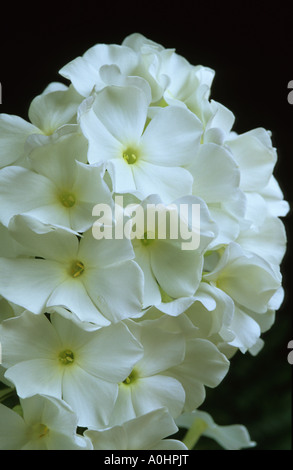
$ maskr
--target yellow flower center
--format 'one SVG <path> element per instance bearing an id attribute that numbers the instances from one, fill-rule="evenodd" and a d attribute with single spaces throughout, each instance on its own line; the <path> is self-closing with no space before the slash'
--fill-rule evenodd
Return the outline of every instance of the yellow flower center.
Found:
<path id="1" fill-rule="evenodd" d="M 74 194 L 73 193 L 68 191 L 65 191 L 60 194 L 59 198 L 63 206 L 67 208 L 70 208 L 74 206 L 76 202 L 76 198 Z"/>
<path id="2" fill-rule="evenodd" d="M 138 156 L 138 152 L 132 148 L 130 147 L 123 152 L 123 158 L 128 164 L 132 164 L 136 163 Z"/>
<path id="3" fill-rule="evenodd" d="M 135 382 L 138 377 L 138 374 L 136 370 L 134 369 L 133 369 L 129 376 L 123 381 L 123 384 L 128 385 L 133 384 L 131 383 Z"/>
<path id="4" fill-rule="evenodd" d="M 31 438 L 33 439 L 37 439 L 45 437 L 49 432 L 49 428 L 45 425 L 40 423 L 33 425 L 31 429 Z"/>
<path id="5" fill-rule="evenodd" d="M 45 436 L 49 431 L 49 429 L 46 425 L 40 424 L 40 430 L 39 430 L 40 432 L 39 437 L 41 438 Z"/>
<path id="6" fill-rule="evenodd" d="M 155 238 L 155 234 L 151 232 L 146 232 L 145 231 L 144 236 L 141 240 L 142 245 L 144 246 L 148 246 L 154 242 Z"/>
<path id="7" fill-rule="evenodd" d="M 74 278 L 76 278 L 83 274 L 83 273 L 85 269 L 84 264 L 80 261 L 77 260 L 72 263 L 69 271 L 70 275 Z"/>
<path id="8" fill-rule="evenodd" d="M 62 365 L 71 365 L 74 361 L 74 355 L 72 351 L 68 349 L 64 350 L 65 351 L 60 352 L 58 358 Z"/>

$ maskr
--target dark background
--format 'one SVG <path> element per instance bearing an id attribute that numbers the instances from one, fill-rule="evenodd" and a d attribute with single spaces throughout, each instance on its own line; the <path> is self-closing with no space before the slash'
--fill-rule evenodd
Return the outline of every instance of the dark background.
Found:
<path id="1" fill-rule="evenodd" d="M 58 70 L 69 61 L 82 54 L 91 46 L 99 42 L 120 44 L 125 37 L 134 32 L 139 32 L 166 47 L 174 48 L 194 65 L 200 64 L 210 67 L 216 71 L 211 97 L 229 108 L 236 116 L 234 130 L 241 133 L 257 127 L 263 127 L 272 131 L 274 145 L 278 150 L 279 159 L 274 173 L 287 199 L 293 208 L 292 176 L 293 140 L 293 106 L 288 103 L 288 82 L 293 79 L 293 3 L 278 0 L 278 2 L 259 1 L 233 2 L 173 2 L 169 1 L 121 2 L 39 2 L 31 6 L 14 3 L 1 7 L 0 58 L 0 81 L 2 85 L 2 102 L 0 112 L 17 115 L 26 119 L 30 101 L 52 81 L 66 81 L 58 75 Z M 218 389 L 208 391 L 207 399 L 202 409 L 209 411 L 219 424 L 243 423 L 249 429 L 252 439 L 257 441 L 259 450 L 291 450 L 291 389 L 292 367 L 287 361 L 289 340 L 293 339 L 292 324 L 292 210 L 285 220 L 288 239 L 288 250 L 282 265 L 286 296 L 272 329 L 262 337 L 266 340 L 265 347 L 256 358 L 239 354 L 232 360 L 229 374 Z M 199 446 L 204 449 L 218 447 L 202 438 Z"/>

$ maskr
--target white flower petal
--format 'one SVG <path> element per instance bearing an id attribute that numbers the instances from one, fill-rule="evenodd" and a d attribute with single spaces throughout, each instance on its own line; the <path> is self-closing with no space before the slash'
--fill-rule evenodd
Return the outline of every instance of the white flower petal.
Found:
<path id="1" fill-rule="evenodd" d="M 84 233 L 79 246 L 78 257 L 83 261 L 86 266 L 93 268 L 97 267 L 104 268 L 109 267 L 134 258 L 134 254 L 131 243 L 126 237 L 119 239 L 114 238 L 114 232 L 113 234 L 113 238 L 108 239 L 104 238 L 97 240 L 93 235 L 91 230 Z"/>
<path id="2" fill-rule="evenodd" d="M 114 425 L 121 425 L 126 421 L 135 418 L 136 414 L 132 400 L 132 393 L 130 387 L 126 386 L 122 383 L 119 383 L 118 394 L 109 422 L 109 425 L 113 426 Z"/>
<path id="3" fill-rule="evenodd" d="M 88 141 L 88 152 L 87 157 L 90 164 L 107 161 L 114 158 L 122 157 L 123 147 L 121 143 L 111 134 L 97 117 L 93 109 L 92 100 L 89 104 L 85 101 L 81 106 L 79 112 L 79 123 L 83 134 Z"/>
<path id="4" fill-rule="evenodd" d="M 22 448 L 26 441 L 26 434 L 28 429 L 23 419 L 18 414 L 8 407 L 0 403 L 0 422 L 6 424 L 4 425 L 2 424 L 0 428 L 0 446 L 1 450 L 18 450 Z"/>
<path id="5" fill-rule="evenodd" d="M 103 65 L 100 69 L 100 78 L 104 81 L 105 85 L 111 85 L 123 87 L 136 87 L 143 91 L 146 96 L 148 103 L 150 103 L 152 98 L 151 95 L 151 89 L 149 83 L 144 79 L 138 76 L 126 76 L 121 73 L 119 67 L 116 65 Z"/>
<path id="6" fill-rule="evenodd" d="M 172 417 L 176 417 L 181 413 L 185 398 L 184 390 L 181 384 L 176 379 L 162 375 L 156 375 L 151 377 L 139 378 L 132 389 L 132 399 L 134 408 L 137 416 L 144 414 L 158 408 L 167 407 Z"/>
<path id="7" fill-rule="evenodd" d="M 151 322 L 149 325 L 140 323 L 140 329 L 132 329 L 131 324 L 129 326 L 130 330 L 134 332 L 135 336 L 141 343 L 143 347 L 143 356 L 137 364 L 136 366 L 139 372 L 139 376 L 148 377 L 165 371 L 171 367 L 178 365 L 183 361 L 185 352 L 185 342 L 183 336 L 176 333 L 165 332 L 164 329 L 159 328 Z"/>
<path id="8" fill-rule="evenodd" d="M 211 416 L 203 411 L 197 410 L 191 413 L 183 413 L 176 421 L 178 426 L 188 429 L 196 419 L 207 424 L 207 428 L 203 431 L 202 435 L 216 440 L 225 450 L 236 450 L 243 449 L 255 446 L 255 442 L 251 441 L 247 429 L 241 425 L 228 425 L 224 426 L 216 424 Z"/>
<path id="9" fill-rule="evenodd" d="M 49 224 L 44 224 L 34 217 L 30 215 L 17 215 L 10 219 L 9 227 L 8 227 L 11 234 L 16 241 L 27 249 L 27 253 L 33 256 L 56 261 L 60 263 L 66 263 L 63 269 L 66 270 L 66 264 L 77 256 L 78 244 L 78 240 L 76 236 L 65 229 L 55 227 Z"/>
<path id="10" fill-rule="evenodd" d="M 152 450 L 187 450 L 187 448 L 184 443 L 179 440 L 171 439 L 164 439 L 152 447 Z"/>
<path id="11" fill-rule="evenodd" d="M 63 306 L 75 313 L 80 320 L 85 321 L 92 322 L 96 325 L 100 326 L 107 326 L 109 322 L 92 301 L 83 283 L 77 279 L 69 278 L 63 282 L 58 284 L 51 294 L 46 303 L 47 307 Z"/>
<path id="12" fill-rule="evenodd" d="M 249 315 L 238 306 L 235 306 L 234 315 L 232 319 L 230 327 L 235 335 L 235 339 L 229 343 L 229 344 L 238 348 L 244 353 L 250 348 L 255 345 L 259 338 L 261 333 L 260 327 L 256 321 Z"/>
<path id="13" fill-rule="evenodd" d="M 92 448 L 85 438 L 76 434 L 77 418 L 73 411 L 64 401 L 53 397 L 40 395 L 34 395 L 34 396 L 20 400 L 23 413 L 24 421 L 29 427 L 27 434 L 28 441 L 23 449 L 37 450 L 41 448 L 47 450 L 84 450 Z M 45 427 L 45 434 L 38 435 L 37 429 L 40 427 Z"/>
<path id="14" fill-rule="evenodd" d="M 202 124 L 194 114 L 187 110 L 174 106 L 162 108 L 159 112 L 149 123 L 142 137 L 143 155 L 143 159 L 150 163 L 161 166 L 181 166 L 190 163 L 194 157 L 198 148 L 202 131 Z"/>
<path id="15" fill-rule="evenodd" d="M 92 375 L 112 383 L 121 382 L 130 374 L 135 364 L 142 357 L 142 348 L 139 342 L 133 336 L 122 322 L 101 329 L 93 334 L 88 334 L 88 340 L 80 349 L 78 354 L 80 363 L 85 370 Z"/>
<path id="16" fill-rule="evenodd" d="M 128 435 L 128 449 L 152 449 L 156 447 L 156 445 L 162 445 L 162 439 L 168 436 L 176 433 L 178 429 L 167 409 L 168 408 L 160 408 L 137 418 L 134 420 L 128 421 L 123 425 Z"/>
<path id="17" fill-rule="evenodd" d="M 235 121 L 235 117 L 231 111 L 220 103 L 214 100 L 211 100 L 211 109 L 212 115 L 209 120 L 207 124 L 207 129 L 220 129 L 225 134 L 229 134 L 232 128 Z"/>
<path id="18" fill-rule="evenodd" d="M 35 173 L 24 168 L 15 166 L 3 168 L 0 172 L 0 220 L 7 227 L 11 217 L 17 214 L 24 213 L 32 209 L 52 204 L 56 202 L 56 187 L 50 180 L 43 176 Z"/>
<path id="19" fill-rule="evenodd" d="M 142 309 L 143 291 L 143 273 L 137 264 L 132 261 L 127 261 L 101 269 L 97 268 L 90 273 L 92 274 L 85 279 L 84 284 L 89 296 L 97 307 L 105 316 L 111 322 L 115 323 L 126 318 L 130 318 L 140 313 Z"/>
<path id="20" fill-rule="evenodd" d="M 284 200 L 284 196 L 279 184 L 274 176 L 272 175 L 267 185 L 259 191 L 261 195 L 265 200 L 267 205 L 267 209 L 270 215 L 278 217 L 286 216 L 290 208 L 288 202 Z"/>
<path id="21" fill-rule="evenodd" d="M 120 151 L 120 158 L 114 158 L 107 163 L 107 169 L 112 179 L 114 191 L 117 193 L 124 193 L 126 192 L 133 193 L 137 192 L 137 187 L 136 183 L 134 179 L 134 174 L 132 166 L 127 163 L 122 157 L 122 148 Z"/>
<path id="22" fill-rule="evenodd" d="M 24 398 L 34 395 L 37 393 L 45 395 L 54 396 L 57 398 L 61 398 L 62 370 L 58 368 L 58 360 L 56 356 L 56 361 L 49 359 L 37 359 L 37 358 L 26 361 L 20 362 L 10 368 L 6 371 L 5 375 L 15 386 L 19 397 Z"/>
<path id="23" fill-rule="evenodd" d="M 128 437 L 126 431 L 123 426 L 117 426 L 109 427 L 100 430 L 96 429 L 89 429 L 84 432 L 84 436 L 90 439 L 93 445 L 94 450 L 128 450 Z"/>
<path id="24" fill-rule="evenodd" d="M 85 432 L 85 436 L 89 437 L 93 444 L 95 450 L 122 450 L 120 449 L 128 450 L 167 449 L 169 444 L 173 448 L 185 448 L 185 446 L 181 447 L 176 447 L 168 440 L 161 441 L 165 437 L 174 434 L 178 429 L 171 416 L 166 408 L 161 408 L 127 421 L 120 426 L 119 425 L 101 430 L 89 430 Z"/>
<path id="25" fill-rule="evenodd" d="M 61 126 L 70 122 L 71 122 L 76 115 L 78 107 L 83 98 L 76 92 L 72 86 L 62 90 L 60 90 L 48 91 L 35 97 L 31 102 L 28 113 L 30 121 L 38 128 L 48 135 L 52 133 Z"/>
<path id="26" fill-rule="evenodd" d="M 264 260 L 256 255 L 248 252 L 244 252 L 240 246 L 235 243 L 231 243 L 226 249 L 224 254 L 213 272 L 204 275 L 204 279 L 209 280 L 216 280 L 218 287 L 231 296 L 234 301 L 248 309 L 260 313 L 266 313 L 268 302 L 272 296 L 280 286 L 280 273 Z"/>
<path id="27" fill-rule="evenodd" d="M 24 146 L 28 136 L 35 133 L 40 133 L 39 129 L 32 124 L 19 117 L 6 114 L 0 114 L 0 168 L 15 162 L 23 156 L 25 152 Z"/>
<path id="28" fill-rule="evenodd" d="M 275 149 L 273 148 L 267 131 L 261 128 L 258 128 L 237 136 L 231 140 L 227 140 L 226 143 L 231 150 L 234 156 L 236 161 L 240 167 L 241 179 L 241 188 L 246 191 L 257 191 L 266 186 L 271 176 L 277 158 Z"/>
<path id="29" fill-rule="evenodd" d="M 96 97 L 93 105 L 93 109 L 97 117 L 103 124 L 108 131 L 120 142 L 124 145 L 129 146 L 137 144 L 141 136 L 146 122 L 148 105 L 147 98 L 144 92 L 135 87 L 119 87 L 111 86 L 103 89 Z"/>
<path id="30" fill-rule="evenodd" d="M 134 165 L 133 174 L 134 179 L 137 190 L 145 197 L 149 196 L 151 194 L 159 194 L 162 200 L 167 204 L 182 196 L 184 196 L 191 193 L 193 179 L 191 174 L 185 168 L 161 166 L 144 161 L 139 161 L 138 165 Z"/>
<path id="31" fill-rule="evenodd" d="M 60 264 L 54 261 L 49 261 L 38 259 L 8 259 L 0 258 L 0 294 L 8 300 L 25 308 L 36 314 L 44 311 L 46 306 L 47 301 L 53 291 L 58 285 L 64 281 L 65 277 L 64 270 Z"/>
<path id="32" fill-rule="evenodd" d="M 151 264 L 152 270 L 158 282 L 164 291 L 173 298 L 193 296 L 196 291 L 201 280 L 203 261 L 202 255 L 196 250 L 182 250 L 177 241 L 169 240 L 157 240 L 152 244 L 151 255 Z"/>
<path id="33" fill-rule="evenodd" d="M 3 322 L 0 327 L 1 344 L 3 345 L 3 364 L 8 367 L 22 361 L 28 361 L 36 358 L 43 359 L 54 359 L 54 351 L 58 349 L 61 345 L 48 319 L 43 315 L 37 315 L 26 311 L 21 315 Z"/>
<path id="34" fill-rule="evenodd" d="M 218 203 L 231 197 L 239 185 L 240 179 L 240 172 L 230 152 L 225 148 L 215 144 L 209 143 L 200 146 L 198 153 L 191 164 L 188 168 L 194 177 L 193 190 L 193 194 L 197 195 L 203 199 L 208 203 Z"/>
<path id="35" fill-rule="evenodd" d="M 69 190 L 74 184 L 76 176 L 76 168 L 75 161 L 79 161 L 85 163 L 87 162 L 87 141 L 81 133 L 76 132 L 71 134 L 62 136 L 57 139 L 49 140 L 48 143 L 37 146 L 32 151 L 30 154 L 31 165 L 33 170 L 47 177 L 61 190 L 67 189 Z"/>
<path id="36" fill-rule="evenodd" d="M 63 398 L 71 407 L 76 412 L 78 419 L 78 425 L 84 427 L 99 427 L 104 426 L 108 423 L 110 414 L 114 406 L 118 390 L 118 385 L 104 381 L 93 376 L 87 372 L 80 368 L 75 367 L 74 370 L 66 370 L 63 377 Z"/>
<path id="37" fill-rule="evenodd" d="M 187 297 L 183 297 L 176 299 L 172 301 L 172 299 L 163 301 L 157 304 L 156 303 L 156 308 L 162 312 L 175 317 L 186 311 L 193 303 L 195 299 L 195 297 L 191 296 Z"/>
<path id="38" fill-rule="evenodd" d="M 161 303 L 161 295 L 158 284 L 152 271 L 151 267 L 150 252 L 144 246 L 140 246 L 139 241 L 135 246 L 135 260 L 141 268 L 143 272 L 144 276 L 144 289 L 143 304 L 145 308 L 151 305 L 155 305 Z"/>
<path id="39" fill-rule="evenodd" d="M 184 360 L 180 365 L 173 367 L 170 371 L 172 375 L 183 385 L 186 394 L 185 409 L 191 411 L 201 405 L 205 398 L 205 392 L 204 385 L 213 388 L 219 385 L 227 373 L 229 368 L 229 362 L 213 343 L 205 339 L 198 338 L 198 339 L 188 340 L 187 345 L 186 354 Z"/>
<path id="40" fill-rule="evenodd" d="M 286 234 L 283 222 L 278 217 L 267 217 L 262 225 L 258 227 L 253 227 L 245 231 L 241 231 L 237 239 L 237 243 L 245 249 L 254 253 L 265 259 L 272 264 L 280 265 L 286 250 Z"/>
<path id="41" fill-rule="evenodd" d="M 63 67 L 59 72 L 62 76 L 70 80 L 78 92 L 83 96 L 89 96 L 94 87 L 98 90 L 104 87 L 104 83 L 100 77 L 99 70 L 101 66 L 116 64 L 124 75 L 132 75 L 138 59 L 136 54 L 128 47 L 114 44 L 109 45 L 105 44 L 97 44 L 86 51 L 84 55 L 73 60 Z"/>

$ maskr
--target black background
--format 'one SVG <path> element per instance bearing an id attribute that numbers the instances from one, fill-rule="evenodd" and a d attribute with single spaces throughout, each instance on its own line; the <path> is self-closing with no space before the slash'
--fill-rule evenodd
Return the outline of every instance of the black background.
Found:
<path id="1" fill-rule="evenodd" d="M 292 169 L 293 147 L 293 106 L 288 103 L 288 82 L 293 79 L 293 3 L 284 1 L 271 2 L 251 1 L 230 3 L 218 1 L 201 2 L 171 1 L 116 2 L 104 0 L 103 2 L 39 2 L 35 4 L 20 4 L 13 2 L 1 8 L 0 57 L 0 81 L 2 85 L 2 102 L 0 112 L 17 115 L 26 119 L 30 101 L 52 81 L 66 81 L 58 75 L 58 70 L 69 61 L 82 54 L 91 46 L 99 42 L 120 44 L 128 34 L 139 32 L 166 47 L 174 48 L 194 65 L 200 64 L 210 67 L 216 71 L 211 97 L 229 108 L 236 116 L 234 130 L 240 133 L 258 127 L 263 127 L 272 131 L 274 145 L 278 150 L 279 159 L 274 172 L 287 199 L 293 209 L 293 174 Z M 264 337 L 266 344 L 264 349 L 256 358 L 238 355 L 232 360 L 230 372 L 220 387 L 208 393 L 206 402 L 202 408 L 211 411 L 216 421 L 222 424 L 231 424 L 238 422 L 245 424 L 261 450 L 291 449 L 291 387 L 292 367 L 287 362 L 288 342 L 293 339 L 292 324 L 292 209 L 285 220 L 288 239 L 288 250 L 282 265 L 286 296 L 273 328 Z M 209 445 L 203 438 L 200 442 L 203 449 Z"/>

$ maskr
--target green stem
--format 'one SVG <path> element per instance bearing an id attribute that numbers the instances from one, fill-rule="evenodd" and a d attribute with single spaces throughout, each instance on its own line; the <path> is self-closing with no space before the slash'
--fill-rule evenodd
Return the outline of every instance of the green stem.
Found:
<path id="1" fill-rule="evenodd" d="M 0 391 L 0 403 L 4 401 L 15 393 L 15 390 L 8 387 L 1 390 Z"/>
<path id="2" fill-rule="evenodd" d="M 183 442 L 189 450 L 192 450 L 204 431 L 206 430 L 208 426 L 206 422 L 201 419 L 197 418 L 196 418 L 191 426 L 184 436 Z"/>

